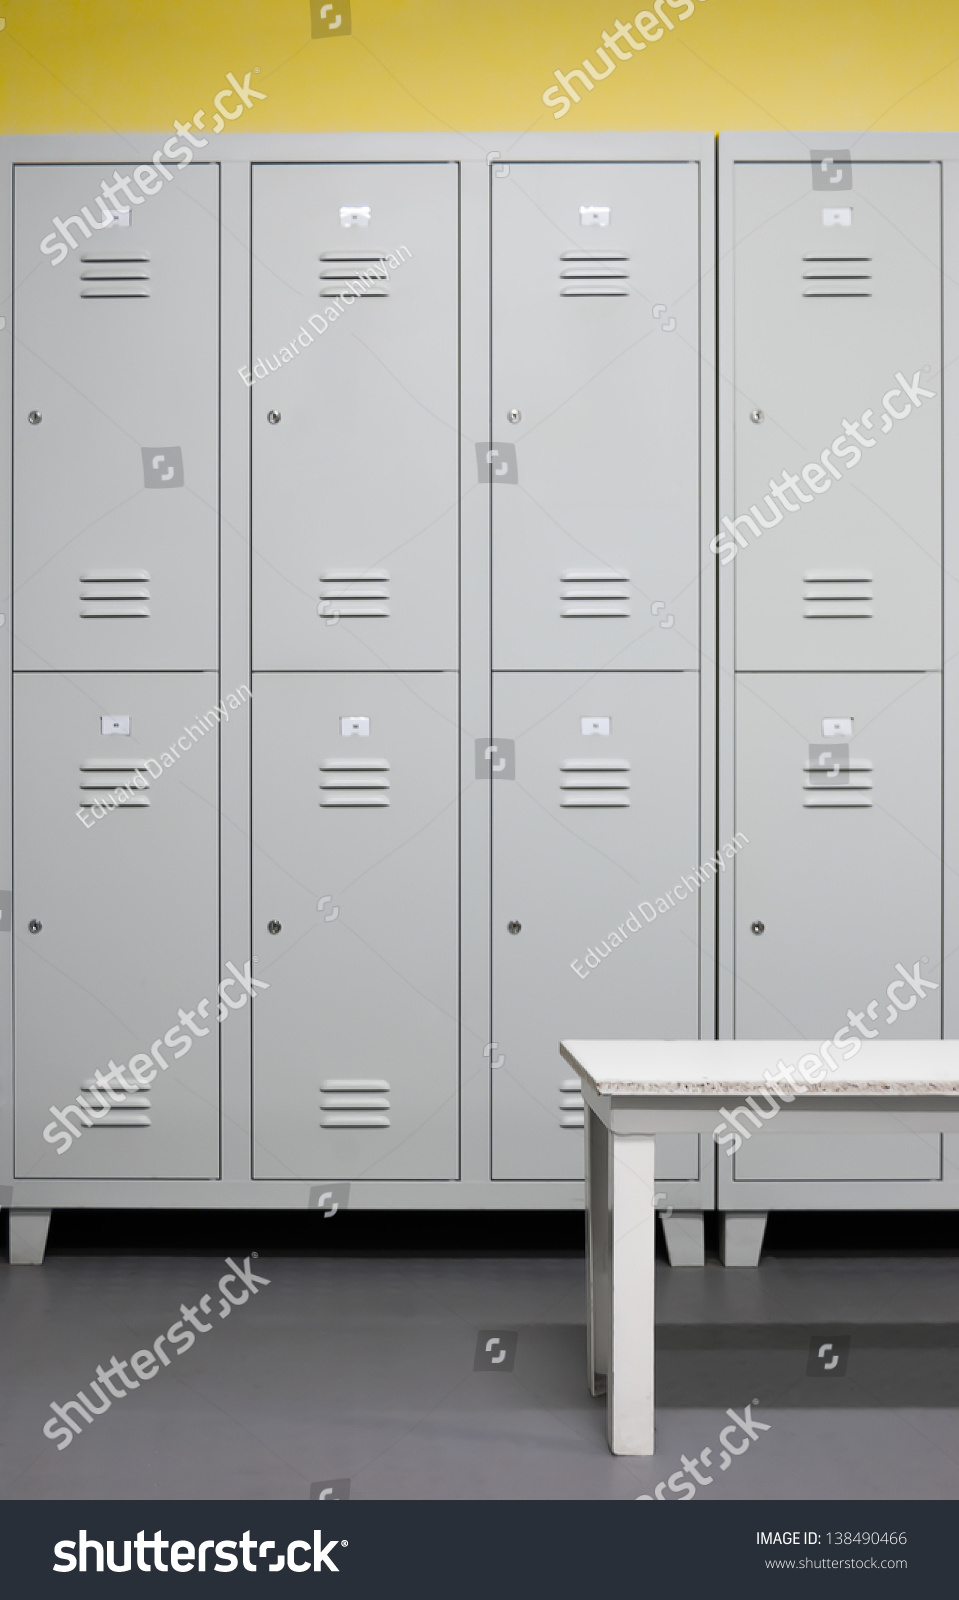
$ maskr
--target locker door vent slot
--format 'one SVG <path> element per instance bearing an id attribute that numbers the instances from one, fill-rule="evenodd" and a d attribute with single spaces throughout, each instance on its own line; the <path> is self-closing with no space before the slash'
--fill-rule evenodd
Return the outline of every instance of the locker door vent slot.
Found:
<path id="1" fill-rule="evenodd" d="M 611 758 L 595 759 L 577 759 L 564 760 L 560 768 L 560 805 L 564 808 L 628 807 L 631 803 L 626 793 L 630 787 L 630 764 L 628 760 Z"/>
<path id="2" fill-rule="evenodd" d="M 360 299 L 389 297 L 389 289 L 366 287 L 371 281 L 385 283 L 390 279 L 385 266 L 387 252 L 322 252 L 319 259 L 328 266 L 318 274 L 321 281 L 320 296 L 324 298 L 335 298 L 346 292 L 352 292 Z M 356 281 L 362 273 L 367 283 L 357 285 Z"/>
<path id="3" fill-rule="evenodd" d="M 574 1077 L 562 1080 L 559 1085 L 559 1111 L 561 1127 L 573 1129 L 583 1129 L 585 1121 L 585 1108 L 579 1079 Z"/>
<path id="4" fill-rule="evenodd" d="M 104 1100 L 109 1101 L 109 1095 L 91 1077 L 82 1084 L 80 1094 L 77 1098 L 82 1106 L 89 1109 L 93 1127 L 148 1127 L 152 1125 L 150 1112 L 151 1102 L 149 1096 L 138 1088 L 126 1092 L 125 1100 L 116 1105 L 110 1102 L 110 1109 L 104 1113 L 103 1108 Z M 121 1092 L 114 1081 L 114 1093 Z"/>
<path id="5" fill-rule="evenodd" d="M 602 617 L 629 617 L 631 613 L 629 590 L 629 574 L 623 571 L 571 569 L 560 573 L 560 615 L 565 618 Z"/>
<path id="6" fill-rule="evenodd" d="M 807 619 L 835 618 L 840 619 L 870 618 L 874 615 L 873 574 L 863 571 L 828 571 L 817 570 L 803 575 L 803 616 Z"/>
<path id="7" fill-rule="evenodd" d="M 387 760 L 374 758 L 331 758 L 320 763 L 320 805 L 327 807 L 354 807 L 389 806 L 390 764 Z"/>
<path id="8" fill-rule="evenodd" d="M 128 798 L 118 804 L 117 809 L 148 807 L 151 802 L 143 791 L 150 789 L 150 780 L 145 761 L 92 758 L 79 765 L 80 807 L 108 804 L 106 796 L 114 797 L 117 789 L 129 790 Z"/>
<path id="9" fill-rule="evenodd" d="M 806 764 L 803 769 L 803 806 L 807 808 L 845 809 L 871 807 L 872 803 L 869 793 L 873 787 L 872 775 L 873 765 L 871 760 L 851 757 L 837 769 L 826 770 Z"/>
<path id="10" fill-rule="evenodd" d="M 626 296 L 630 293 L 628 268 L 624 264 L 630 259 L 626 254 L 607 251 L 569 251 L 561 254 L 560 259 L 564 264 L 560 271 L 560 296 L 567 297 L 604 296 Z"/>
<path id="11" fill-rule="evenodd" d="M 150 573 L 142 570 L 98 570 L 81 573 L 79 581 L 80 617 L 90 619 L 121 618 L 145 618 L 150 616 Z"/>
<path id="12" fill-rule="evenodd" d="M 802 281 L 812 286 L 803 288 L 803 297 L 820 298 L 853 297 L 872 297 L 872 291 L 863 286 L 872 280 L 872 273 L 862 269 L 871 264 L 873 258 L 850 255 L 834 255 L 830 256 L 804 256 Z"/>
<path id="13" fill-rule="evenodd" d="M 390 1085 L 387 1080 L 354 1078 L 329 1078 L 320 1082 L 320 1126 L 350 1128 L 390 1127 Z"/>
<path id="14" fill-rule="evenodd" d="M 150 297 L 150 289 L 142 286 L 150 281 L 150 274 L 146 267 L 150 260 L 149 254 L 139 252 L 122 255 L 106 255 L 86 253 L 80 255 L 80 297 L 90 299 Z"/>
<path id="15" fill-rule="evenodd" d="M 389 572 L 384 569 L 342 569 L 330 569 L 320 574 L 318 615 L 328 618 L 347 617 L 390 617 Z"/>

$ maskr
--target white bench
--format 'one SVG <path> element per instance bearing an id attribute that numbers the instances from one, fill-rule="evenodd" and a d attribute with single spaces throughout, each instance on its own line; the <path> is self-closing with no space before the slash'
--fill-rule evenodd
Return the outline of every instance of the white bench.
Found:
<path id="1" fill-rule="evenodd" d="M 565 1041 L 560 1053 L 580 1077 L 586 1109 L 587 1304 L 589 1388 L 594 1395 L 607 1393 L 607 1437 L 613 1455 L 651 1455 L 654 1451 L 654 1307 L 655 1211 L 654 1149 L 656 1133 L 695 1132 L 712 1139 L 725 1109 L 742 1106 L 751 1095 L 763 1111 L 751 1136 L 762 1140 L 766 1123 L 814 1108 L 845 1120 L 846 1131 L 854 1138 L 857 1114 L 893 1109 L 919 1133 L 928 1124 L 929 1136 L 939 1138 L 942 1128 L 959 1129 L 959 1041 L 865 1041 L 853 1061 L 836 1063 L 812 1082 L 798 1073 L 779 1082 L 790 1103 L 777 1093 L 765 1074 L 821 1051 L 820 1044 L 801 1041 Z"/>

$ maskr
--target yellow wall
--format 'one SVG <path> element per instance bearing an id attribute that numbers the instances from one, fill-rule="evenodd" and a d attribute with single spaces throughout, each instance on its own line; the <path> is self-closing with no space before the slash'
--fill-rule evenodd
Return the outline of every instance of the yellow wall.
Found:
<path id="1" fill-rule="evenodd" d="M 241 131 L 560 129 L 947 129 L 955 126 L 959 91 L 959 0 L 697 0 L 695 13 L 614 71 L 558 122 L 541 102 L 555 67 L 567 71 L 602 44 L 602 31 L 636 14 L 618 0 L 354 0 L 351 36 L 312 40 L 309 0 L 12 0 L 0 4 L 0 132 L 166 129 L 203 107 L 211 118 L 213 99 L 230 71 L 240 77 L 259 66 L 251 84 L 268 94 L 231 125 Z"/>

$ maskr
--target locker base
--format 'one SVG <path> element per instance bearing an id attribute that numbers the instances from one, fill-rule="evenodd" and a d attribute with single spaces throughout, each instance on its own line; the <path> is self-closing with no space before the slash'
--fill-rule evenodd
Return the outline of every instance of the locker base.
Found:
<path id="1" fill-rule="evenodd" d="M 670 1267 L 703 1267 L 705 1263 L 704 1220 L 702 1211 L 674 1212 L 670 1215 L 661 1217 Z"/>
<path id="2" fill-rule="evenodd" d="M 9 1261 L 11 1265 L 39 1265 L 43 1263 L 51 1216 L 51 1209 L 11 1209 L 9 1215 Z"/>
<path id="3" fill-rule="evenodd" d="M 720 1236 L 720 1258 L 726 1267 L 755 1267 L 759 1265 L 767 1217 L 767 1213 L 739 1213 L 727 1211 L 721 1215 Z"/>

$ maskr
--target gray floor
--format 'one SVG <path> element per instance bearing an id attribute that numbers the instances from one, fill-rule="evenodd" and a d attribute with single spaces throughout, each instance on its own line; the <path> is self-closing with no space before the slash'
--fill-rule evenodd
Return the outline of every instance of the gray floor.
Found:
<path id="1" fill-rule="evenodd" d="M 227 1269 L 219 1258 L 49 1258 L 43 1268 L 0 1268 L 3 1412 L 0 1495 L 4 1499 L 307 1499 L 313 1485 L 346 1479 L 353 1499 L 630 1499 L 644 1494 L 710 1447 L 713 1481 L 696 1489 L 698 1499 L 955 1499 L 959 1494 L 959 1264 L 955 1258 L 805 1258 L 765 1256 L 759 1270 L 659 1268 L 657 1453 L 653 1459 L 612 1459 L 605 1444 L 604 1402 L 586 1394 L 583 1265 L 575 1259 L 267 1259 L 251 1263 L 270 1283 L 223 1318 L 217 1281 Z M 149 1345 L 206 1293 L 212 1326 L 166 1368 L 93 1419 L 62 1451 L 41 1432 L 51 1406 L 87 1389 L 97 1367 Z M 767 1428 L 719 1473 L 720 1433 L 746 1403 Z M 514 1370 L 473 1371 L 480 1329 L 518 1334 Z M 810 1345 L 849 1338 L 846 1372 L 806 1376 Z"/>

